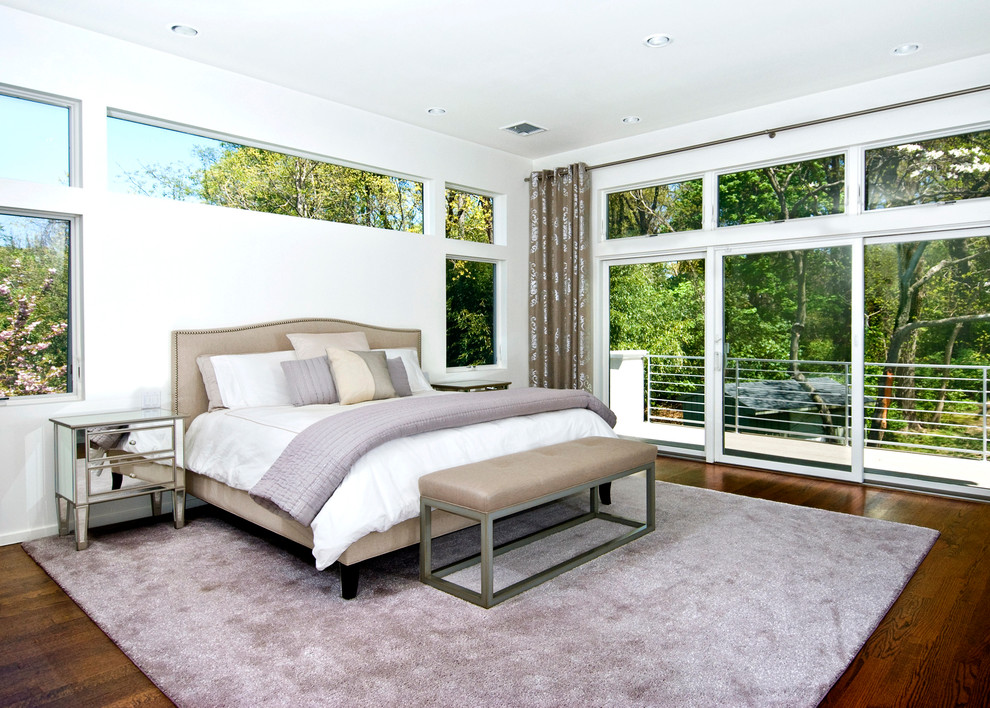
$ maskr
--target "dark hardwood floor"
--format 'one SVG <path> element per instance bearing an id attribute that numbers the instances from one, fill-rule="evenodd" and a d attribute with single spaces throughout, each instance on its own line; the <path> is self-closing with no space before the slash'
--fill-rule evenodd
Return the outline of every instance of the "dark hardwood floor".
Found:
<path id="1" fill-rule="evenodd" d="M 990 504 L 971 502 L 689 461 L 660 458 L 658 480 L 934 528 L 942 534 L 893 607 L 824 700 L 822 706 L 990 706 Z M 154 686 L 16 544 L 0 548 L 0 706 L 166 706 L 172 704 Z"/>

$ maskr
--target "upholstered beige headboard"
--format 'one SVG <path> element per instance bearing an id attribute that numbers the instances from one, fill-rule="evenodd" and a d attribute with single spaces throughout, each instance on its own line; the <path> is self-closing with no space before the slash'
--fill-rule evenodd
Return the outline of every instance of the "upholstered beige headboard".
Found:
<path id="1" fill-rule="evenodd" d="M 196 359 L 202 355 L 258 353 L 293 349 L 286 335 L 293 333 L 364 332 L 371 348 L 415 348 L 421 360 L 421 330 L 388 328 L 335 319 L 314 318 L 287 320 L 216 329 L 172 331 L 171 340 L 172 368 L 172 412 L 183 415 L 188 425 L 194 417 L 207 410 L 208 404 L 205 387 Z"/>

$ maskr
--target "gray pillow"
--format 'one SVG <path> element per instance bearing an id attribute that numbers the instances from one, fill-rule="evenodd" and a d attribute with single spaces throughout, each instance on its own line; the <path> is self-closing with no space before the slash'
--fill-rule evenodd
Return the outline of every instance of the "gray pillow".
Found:
<path id="1" fill-rule="evenodd" d="M 282 361 L 281 365 L 287 380 L 293 405 L 298 406 L 313 404 L 324 404 L 337 403 L 339 399 L 331 373 L 329 363 L 326 356 L 307 359 Z"/>
<path id="2" fill-rule="evenodd" d="M 227 408 L 223 403 L 214 367 L 211 361 L 211 355 L 202 355 L 197 357 L 196 361 L 201 373 L 208 398 L 208 412 Z"/>
<path id="3" fill-rule="evenodd" d="M 402 359 L 397 357 L 387 359 L 387 363 L 389 374 L 397 397 L 404 397 L 412 395 L 408 374 Z"/>

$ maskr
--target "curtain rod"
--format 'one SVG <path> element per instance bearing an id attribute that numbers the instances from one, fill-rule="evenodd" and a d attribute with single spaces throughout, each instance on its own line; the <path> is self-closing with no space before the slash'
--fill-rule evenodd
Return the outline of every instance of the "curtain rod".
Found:
<path id="1" fill-rule="evenodd" d="M 710 147 L 762 136 L 775 137 L 778 133 L 877 113 L 975 93 L 990 90 L 990 84 L 937 95 L 831 116 L 726 138 L 722 138 L 689 146 L 680 147 L 654 153 L 607 162 L 587 167 L 588 171 L 610 167 Z"/>

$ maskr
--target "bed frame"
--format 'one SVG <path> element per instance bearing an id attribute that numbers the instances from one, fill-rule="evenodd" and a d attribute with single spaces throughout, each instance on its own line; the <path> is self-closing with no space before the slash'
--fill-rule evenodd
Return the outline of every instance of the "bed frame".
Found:
<path id="1" fill-rule="evenodd" d="M 172 382 L 172 413 L 183 415 L 187 429 L 193 418 L 207 410 L 208 401 L 204 383 L 196 359 L 202 355 L 257 353 L 292 349 L 287 333 L 319 333 L 364 332 L 371 348 L 415 348 L 421 359 L 421 330 L 388 328 L 335 319 L 313 318 L 285 320 L 218 329 L 182 330 L 173 331 L 171 338 Z M 309 548 L 313 548 L 313 534 L 310 528 L 268 510 L 252 500 L 246 491 L 235 489 L 186 469 L 186 493 Z M 373 532 L 361 538 L 346 549 L 337 562 L 340 572 L 342 597 L 349 599 L 356 597 L 359 575 L 358 566 L 360 562 L 419 542 L 419 518 L 414 518 L 400 523 L 385 532 Z M 434 514 L 431 534 L 434 538 L 475 523 L 454 514 Z"/>

